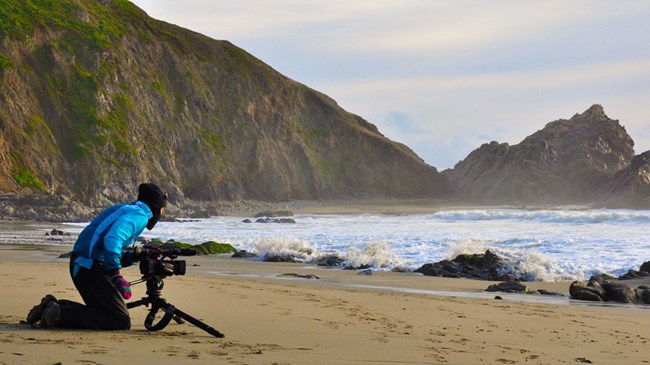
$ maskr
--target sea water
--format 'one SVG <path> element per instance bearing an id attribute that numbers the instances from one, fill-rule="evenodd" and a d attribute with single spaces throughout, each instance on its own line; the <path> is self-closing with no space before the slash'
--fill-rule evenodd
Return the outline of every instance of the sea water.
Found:
<path id="1" fill-rule="evenodd" d="M 488 249 L 512 263 L 504 269 L 525 280 L 550 281 L 585 279 L 594 274 L 603 273 L 621 275 L 632 269 L 638 270 L 643 262 L 650 260 L 650 210 L 570 209 L 539 210 L 507 208 L 485 209 L 442 210 L 436 213 L 418 214 L 303 214 L 294 216 L 296 223 L 244 223 L 242 217 L 224 217 L 176 222 L 161 222 L 151 231 L 144 230 L 143 237 L 194 243 L 209 241 L 229 243 L 236 247 L 260 255 L 290 255 L 303 262 L 313 262 L 326 255 L 336 255 L 346 261 L 344 265 L 369 265 L 378 270 L 414 270 L 424 264 L 453 258 L 462 253 L 484 253 Z"/>

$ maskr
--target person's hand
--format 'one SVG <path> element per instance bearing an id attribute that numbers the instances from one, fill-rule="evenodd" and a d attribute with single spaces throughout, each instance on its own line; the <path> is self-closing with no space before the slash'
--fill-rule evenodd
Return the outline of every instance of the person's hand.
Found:
<path id="1" fill-rule="evenodd" d="M 111 272 L 111 281 L 115 287 L 120 293 L 122 297 L 126 300 L 130 299 L 132 295 L 130 285 L 128 281 L 124 279 L 119 270 L 120 269 L 116 269 Z"/>
<path id="2" fill-rule="evenodd" d="M 145 258 L 150 258 L 156 260 L 160 259 L 164 251 L 160 247 L 153 245 L 146 245 L 142 247 L 136 247 L 134 251 L 134 256 L 137 261 L 141 260 Z"/>

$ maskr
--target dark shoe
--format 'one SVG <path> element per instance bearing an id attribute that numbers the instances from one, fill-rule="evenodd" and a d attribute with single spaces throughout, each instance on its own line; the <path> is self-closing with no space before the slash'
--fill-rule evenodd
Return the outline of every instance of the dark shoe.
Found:
<path id="1" fill-rule="evenodd" d="M 50 302 L 57 302 L 57 299 L 52 295 L 49 294 L 42 298 L 41 303 L 33 307 L 28 314 L 26 319 L 26 323 L 30 324 L 34 324 L 40 320 L 45 309 Z"/>
<path id="2" fill-rule="evenodd" d="M 45 329 L 55 327 L 58 322 L 60 318 L 60 307 L 58 303 L 51 301 L 47 306 L 43 312 L 41 319 L 39 323 L 39 327 Z"/>

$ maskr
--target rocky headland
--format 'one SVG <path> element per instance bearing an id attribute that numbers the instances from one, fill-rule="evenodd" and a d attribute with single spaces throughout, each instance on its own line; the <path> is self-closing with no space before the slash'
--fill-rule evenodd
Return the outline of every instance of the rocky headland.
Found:
<path id="1" fill-rule="evenodd" d="M 444 170 L 443 174 L 449 178 L 455 199 L 535 205 L 552 205 L 585 204 L 589 205 L 646 208 L 650 207 L 650 171 L 648 167 L 649 156 L 647 152 L 638 156 L 634 155 L 634 142 L 619 121 L 609 118 L 601 105 L 593 105 L 584 112 L 567 119 L 562 119 L 551 122 L 516 145 L 495 142 L 487 143 L 472 152 L 452 169 Z"/>

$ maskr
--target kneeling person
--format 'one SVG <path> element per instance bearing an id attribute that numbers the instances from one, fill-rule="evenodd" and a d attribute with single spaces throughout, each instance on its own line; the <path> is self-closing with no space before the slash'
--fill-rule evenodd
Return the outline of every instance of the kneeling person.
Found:
<path id="1" fill-rule="evenodd" d="M 131 298 L 131 291 L 129 283 L 120 273 L 120 268 L 132 265 L 137 259 L 133 251 L 127 249 L 146 227 L 150 231 L 159 220 L 165 209 L 167 202 L 167 195 L 155 183 L 140 184 L 138 188 L 139 193 L 136 201 L 130 204 L 119 204 L 109 207 L 97 216 L 80 234 L 73 248 L 69 268 L 72 279 L 85 304 L 64 300 L 58 300 L 52 295 L 45 296 L 40 303 L 31 310 L 27 317 L 27 323 L 43 328 L 59 327 L 110 330 L 129 330 L 131 325 L 127 307 L 124 301 Z"/>

